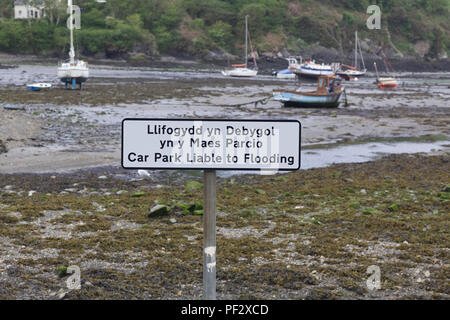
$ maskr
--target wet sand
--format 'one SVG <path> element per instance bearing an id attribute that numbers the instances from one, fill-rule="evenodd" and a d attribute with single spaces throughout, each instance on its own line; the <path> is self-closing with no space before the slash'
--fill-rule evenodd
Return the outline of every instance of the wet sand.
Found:
<path id="1" fill-rule="evenodd" d="M 202 73 L 186 72 L 165 72 L 150 70 L 141 71 L 123 68 L 92 68 L 92 78 L 82 91 L 65 90 L 53 79 L 54 88 L 48 91 L 34 92 L 25 90 L 24 84 L 40 76 L 54 78 L 54 68 L 47 66 L 20 66 L 18 72 L 7 75 L 3 80 L 13 84 L 0 86 L 1 106 L 24 108 L 23 113 L 6 111 L 10 117 L 26 115 L 31 122 L 44 123 L 40 139 L 29 141 L 29 146 L 21 146 L 20 150 L 10 150 L 8 157 L 4 154 L 0 156 L 0 172 L 44 172 L 54 170 L 68 170 L 99 165 L 114 165 L 119 162 L 120 124 L 122 119 L 128 117 L 194 118 L 199 117 L 221 118 L 282 119 L 299 119 L 303 126 L 303 145 L 354 142 L 380 138 L 417 137 L 428 135 L 441 135 L 444 140 L 450 133 L 450 121 L 448 101 L 450 97 L 450 74 L 403 75 L 401 86 L 397 91 L 383 91 L 376 88 L 372 78 L 363 78 L 356 82 L 345 83 L 349 106 L 335 109 L 309 109 L 283 108 L 280 103 L 272 100 L 264 105 L 251 103 L 270 96 L 273 89 L 281 87 L 297 88 L 299 84 L 303 90 L 314 90 L 315 83 L 303 81 L 299 83 L 277 80 L 267 76 L 261 76 L 254 80 L 230 79 L 206 70 Z M 44 149 L 34 150 L 36 142 Z M 3 130 L 7 132 L 10 124 L 6 124 Z M 36 138 L 29 134 L 25 139 Z"/>

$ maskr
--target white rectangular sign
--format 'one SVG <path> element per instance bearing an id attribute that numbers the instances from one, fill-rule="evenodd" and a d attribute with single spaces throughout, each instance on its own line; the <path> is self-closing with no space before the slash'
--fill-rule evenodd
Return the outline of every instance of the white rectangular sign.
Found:
<path id="1" fill-rule="evenodd" d="M 153 119 L 124 119 L 122 123 L 122 167 L 126 169 L 173 169 L 248 170 L 291 171 L 300 169 L 301 123 L 295 120 L 215 120 L 207 119 L 177 120 Z"/>

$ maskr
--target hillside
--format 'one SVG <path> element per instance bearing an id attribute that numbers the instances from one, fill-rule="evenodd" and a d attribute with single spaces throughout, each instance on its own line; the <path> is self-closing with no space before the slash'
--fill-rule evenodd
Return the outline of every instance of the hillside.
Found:
<path id="1" fill-rule="evenodd" d="M 230 59 L 229 53 L 236 58 L 242 57 L 244 38 L 244 16 L 249 15 L 249 27 L 253 45 L 259 53 L 309 54 L 321 50 L 343 56 L 348 55 L 353 49 L 354 31 L 358 30 L 364 52 L 374 53 L 379 44 L 383 45 L 387 54 L 391 56 L 424 57 L 429 60 L 447 58 L 450 46 L 450 21 L 449 17 L 450 0 L 376 0 L 382 11 L 381 30 L 369 30 L 366 26 L 366 9 L 373 1 L 365 0 L 213 0 L 109 0 L 105 3 L 98 3 L 93 0 L 74 0 L 82 10 L 81 29 L 76 31 L 76 46 L 81 55 L 99 58 L 125 58 L 137 61 L 147 61 L 161 54 L 204 59 Z M 14 21 L 13 0 L 0 0 L 0 51 L 10 53 L 31 53 L 63 57 L 68 49 L 68 35 L 65 8 L 58 8 L 56 0 L 46 0 L 46 19 Z"/>

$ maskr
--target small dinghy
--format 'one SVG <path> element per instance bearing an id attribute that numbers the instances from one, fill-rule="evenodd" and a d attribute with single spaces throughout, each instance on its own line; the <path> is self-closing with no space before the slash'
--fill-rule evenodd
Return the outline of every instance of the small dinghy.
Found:
<path id="1" fill-rule="evenodd" d="M 39 91 L 43 89 L 48 89 L 52 87 L 52 85 L 47 83 L 36 83 L 34 84 L 28 84 L 27 87 L 29 90 L 34 91 Z"/>
<path id="2" fill-rule="evenodd" d="M 296 79 L 296 74 L 292 71 L 298 66 L 298 62 L 296 58 L 292 57 L 289 57 L 287 60 L 289 64 L 289 67 L 286 69 L 278 71 L 275 71 L 271 74 L 279 79 Z"/>

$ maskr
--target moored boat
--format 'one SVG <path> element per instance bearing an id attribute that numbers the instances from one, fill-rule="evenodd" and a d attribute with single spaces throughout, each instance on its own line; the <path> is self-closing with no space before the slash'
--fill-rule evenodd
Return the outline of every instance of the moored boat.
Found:
<path id="1" fill-rule="evenodd" d="M 346 80 L 358 80 L 356 79 L 363 76 L 366 74 L 367 70 L 365 66 L 364 60 L 358 38 L 357 32 L 355 32 L 355 51 L 354 66 L 350 66 L 343 64 L 340 67 L 336 74 Z M 363 66 L 363 68 L 359 70 L 358 61 L 358 49 L 359 47 L 359 52 Z"/>
<path id="2" fill-rule="evenodd" d="M 318 78 L 318 86 L 316 91 L 308 92 L 285 90 L 273 90 L 273 96 L 275 100 L 283 103 L 285 107 L 317 108 L 333 108 L 338 107 L 341 101 L 341 97 L 343 92 L 343 88 L 341 85 L 341 78 L 333 76 L 322 76 Z"/>
<path id="3" fill-rule="evenodd" d="M 297 59 L 293 57 L 289 57 L 287 60 L 289 64 L 289 67 L 285 69 L 275 72 L 272 74 L 275 76 L 279 79 L 294 79 L 296 78 L 296 74 L 293 72 L 298 65 L 298 63 Z"/>
<path id="4" fill-rule="evenodd" d="M 57 71 L 57 75 L 60 80 L 64 83 L 66 88 L 70 85 L 72 89 L 75 89 L 77 84 L 78 84 L 81 90 L 82 84 L 87 81 L 89 77 L 89 72 L 88 63 L 82 60 L 75 60 L 75 51 L 73 43 L 73 30 L 75 27 L 73 23 L 73 5 L 72 0 L 68 0 L 68 9 L 70 13 L 69 21 L 68 25 L 70 32 L 70 41 L 69 60 L 64 62 L 60 63 Z"/>
<path id="5" fill-rule="evenodd" d="M 250 43 L 253 60 L 256 70 L 252 69 L 249 69 L 247 64 L 248 58 L 248 45 L 249 39 L 248 24 L 248 14 L 245 18 L 245 63 L 243 64 L 236 65 L 232 65 L 233 69 L 227 70 L 223 70 L 222 73 L 224 76 L 239 77 L 254 77 L 258 74 L 256 61 L 254 52 L 253 51 L 253 47 L 250 39 Z"/>
<path id="6" fill-rule="evenodd" d="M 377 78 L 376 83 L 377 84 L 379 88 L 383 89 L 392 88 L 396 88 L 398 87 L 398 83 L 396 79 L 392 77 L 380 77 L 382 78 Z"/>
<path id="7" fill-rule="evenodd" d="M 39 91 L 43 89 L 48 89 L 52 87 L 52 85 L 47 83 L 35 83 L 33 84 L 28 84 L 27 87 L 29 90 L 34 91 Z"/>
<path id="8" fill-rule="evenodd" d="M 323 63 L 321 64 L 315 62 L 315 60 L 308 60 L 294 68 L 293 72 L 298 75 L 302 77 L 315 78 L 317 78 L 321 76 L 333 76 L 335 73 L 335 69 L 332 65 Z"/>
<path id="9" fill-rule="evenodd" d="M 396 78 L 392 77 L 379 77 L 378 70 L 376 63 L 374 63 L 374 65 L 376 72 L 377 78 L 375 84 L 381 89 L 394 89 L 398 87 L 398 82 Z"/>

